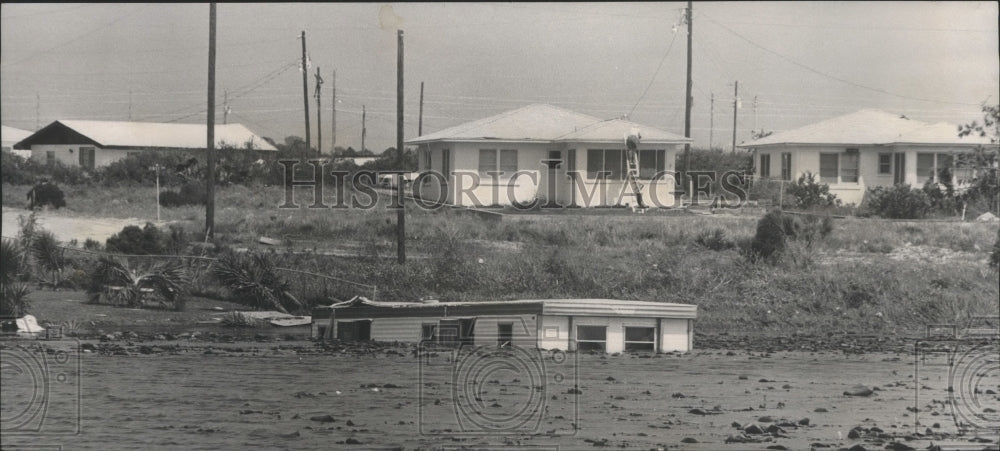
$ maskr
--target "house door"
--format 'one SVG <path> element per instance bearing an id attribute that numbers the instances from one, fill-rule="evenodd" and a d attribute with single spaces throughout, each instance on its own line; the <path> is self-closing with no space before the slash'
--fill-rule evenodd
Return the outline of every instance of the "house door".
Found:
<path id="1" fill-rule="evenodd" d="M 557 201 L 558 194 L 557 189 L 557 185 L 559 168 L 562 166 L 562 156 L 561 151 L 548 151 L 548 159 L 546 160 L 547 168 L 547 190 L 545 194 L 546 200 L 546 207 L 554 207 L 558 206 Z"/>
<path id="2" fill-rule="evenodd" d="M 900 184 L 905 183 L 905 153 L 893 153 L 893 184 Z"/>

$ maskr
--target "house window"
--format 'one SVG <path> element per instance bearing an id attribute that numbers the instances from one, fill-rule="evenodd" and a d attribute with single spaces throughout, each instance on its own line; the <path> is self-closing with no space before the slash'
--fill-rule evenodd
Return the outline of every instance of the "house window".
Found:
<path id="1" fill-rule="evenodd" d="M 423 323 L 422 326 L 421 339 L 424 341 L 436 341 L 437 335 L 437 329 L 438 325 L 435 323 Z"/>
<path id="2" fill-rule="evenodd" d="M 760 178 L 770 178 L 770 154 L 760 154 Z"/>
<path id="3" fill-rule="evenodd" d="M 589 179 L 597 179 L 600 172 L 607 172 L 606 179 L 613 180 L 623 180 L 624 157 L 623 152 L 619 149 L 588 149 L 587 160 L 587 171 Z"/>
<path id="4" fill-rule="evenodd" d="M 936 169 L 935 173 L 936 175 L 936 180 L 940 183 L 947 184 L 951 184 L 953 181 L 954 157 L 950 154 L 940 153 L 937 154 Z"/>
<path id="5" fill-rule="evenodd" d="M 606 351 L 606 336 L 607 328 L 604 326 L 577 326 L 577 336 L 578 350 L 583 351 L 593 350 L 598 351 Z"/>
<path id="6" fill-rule="evenodd" d="M 55 155 L 55 151 L 46 151 L 46 164 L 50 166 L 54 166 L 56 161 Z"/>
<path id="7" fill-rule="evenodd" d="M 791 153 L 781 153 L 781 176 L 782 180 L 790 181 L 792 177 L 791 176 L 791 161 L 792 157 Z"/>
<path id="8" fill-rule="evenodd" d="M 935 170 L 934 171 L 935 155 L 932 153 L 917 153 L 917 174 L 919 181 L 923 182 L 928 181 L 933 181 Z"/>
<path id="9" fill-rule="evenodd" d="M 839 167 L 838 158 L 838 154 L 830 153 L 820 153 L 820 182 L 829 184 L 838 182 Z"/>
<path id="10" fill-rule="evenodd" d="M 891 175 L 891 162 L 892 158 L 891 154 L 887 153 L 879 153 L 878 156 L 878 175 Z"/>
<path id="11" fill-rule="evenodd" d="M 655 329 L 652 327 L 625 327 L 625 351 L 635 352 L 636 351 L 655 351 Z"/>
<path id="12" fill-rule="evenodd" d="M 428 171 L 432 169 L 431 162 L 432 162 L 431 157 L 431 151 L 428 149 L 423 151 L 423 168 Z"/>
<path id="13" fill-rule="evenodd" d="M 517 153 L 517 149 L 502 149 L 498 151 L 497 149 L 479 149 L 479 172 L 481 176 L 487 176 L 489 172 L 501 171 L 503 175 L 510 176 L 518 171 Z"/>
<path id="14" fill-rule="evenodd" d="M 641 150 L 639 153 L 639 177 L 642 179 L 651 179 L 660 173 L 664 172 L 665 168 L 665 150 Z"/>
<path id="15" fill-rule="evenodd" d="M 559 338 L 559 328 L 556 326 L 545 326 L 544 329 L 544 338 L 548 339 L 555 338 Z"/>
<path id="16" fill-rule="evenodd" d="M 841 155 L 840 168 L 840 177 L 842 183 L 859 183 L 859 156 L 858 149 L 847 149 L 847 152 Z"/>
<path id="17" fill-rule="evenodd" d="M 92 170 L 95 168 L 95 147 L 79 147 L 79 163 L 82 168 Z"/>

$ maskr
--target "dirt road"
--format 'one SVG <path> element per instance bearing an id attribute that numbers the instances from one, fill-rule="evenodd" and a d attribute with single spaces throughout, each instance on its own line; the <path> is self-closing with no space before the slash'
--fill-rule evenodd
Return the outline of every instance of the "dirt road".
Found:
<path id="1" fill-rule="evenodd" d="M 86 239 L 93 239 L 103 244 L 107 238 L 118 232 L 127 225 L 143 226 L 147 221 L 136 218 L 124 219 L 84 217 L 68 217 L 48 212 L 37 212 L 38 225 L 54 234 L 57 239 L 64 242 L 75 240 L 82 244 Z M 2 207 L 2 219 L 3 237 L 15 237 L 19 231 L 18 220 L 19 216 L 29 216 L 30 211 L 22 209 Z M 158 227 L 166 224 L 166 222 L 157 223 Z"/>

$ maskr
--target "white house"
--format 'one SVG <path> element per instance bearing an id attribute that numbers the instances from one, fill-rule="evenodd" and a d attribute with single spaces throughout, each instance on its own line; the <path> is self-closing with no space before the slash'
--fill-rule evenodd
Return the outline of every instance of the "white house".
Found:
<path id="1" fill-rule="evenodd" d="M 674 178 L 669 175 L 652 180 L 656 174 L 672 174 L 676 153 L 689 139 L 672 133 L 641 125 L 622 119 L 602 119 L 545 104 L 534 104 L 415 138 L 405 144 L 417 146 L 420 172 L 433 171 L 443 177 L 424 177 L 415 185 L 421 198 L 436 199 L 463 206 L 500 206 L 529 203 L 536 199 L 550 205 L 590 207 L 635 204 L 632 197 L 620 199 L 627 169 L 625 135 L 634 128 L 638 128 L 642 137 L 639 147 L 639 169 L 645 205 L 672 206 L 674 199 Z"/>
<path id="2" fill-rule="evenodd" d="M 830 191 L 845 204 L 861 204 L 867 188 L 903 184 L 919 187 L 930 181 L 939 182 L 948 177 L 959 187 L 971 179 L 974 171 L 956 165 L 956 154 L 970 152 L 979 146 L 990 146 L 989 139 L 976 136 L 959 137 L 957 125 L 945 123 L 932 124 L 877 110 L 862 110 L 857 112 L 833 118 L 799 128 L 778 133 L 738 146 L 754 152 L 755 176 L 766 179 L 793 180 L 808 172 L 815 174 L 821 182 L 829 185 Z"/>
<path id="3" fill-rule="evenodd" d="M 30 151 L 13 149 L 14 145 L 32 134 L 31 131 L 16 128 L 3 125 L 0 134 L 0 141 L 2 141 L 2 151 L 7 152 L 11 152 L 25 158 L 30 158 Z"/>
<path id="4" fill-rule="evenodd" d="M 205 124 L 188 124 L 71 120 L 59 120 L 48 125 L 17 143 L 14 148 L 30 150 L 32 159 L 53 165 L 56 160 L 67 166 L 79 166 L 89 169 L 105 166 L 135 153 L 152 150 L 175 150 L 193 152 L 206 150 L 207 128 Z M 275 147 L 240 124 L 215 125 L 214 136 L 217 148 L 225 146 L 262 151 L 278 151 Z"/>
<path id="5" fill-rule="evenodd" d="M 364 340 L 410 342 L 430 342 L 453 345 L 496 346 L 514 345 L 551 350 L 592 350 L 612 353 L 626 351 L 659 353 L 675 351 L 688 352 L 693 348 L 693 323 L 697 315 L 697 306 L 688 304 L 604 299 L 556 299 L 479 302 L 374 302 L 359 296 L 350 301 L 314 308 L 312 314 L 312 333 L 314 338 L 334 338 L 351 341 Z"/>

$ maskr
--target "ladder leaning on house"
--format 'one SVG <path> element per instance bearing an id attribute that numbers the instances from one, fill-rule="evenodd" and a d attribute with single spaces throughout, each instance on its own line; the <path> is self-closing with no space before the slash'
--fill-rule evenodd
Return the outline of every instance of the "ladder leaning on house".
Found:
<path id="1" fill-rule="evenodd" d="M 635 197 L 635 204 L 631 205 L 634 212 L 638 208 L 640 212 L 644 212 L 648 207 L 643 203 L 642 192 L 643 185 L 639 183 L 639 156 L 638 145 L 641 138 L 640 132 L 637 128 L 633 128 L 625 138 L 626 150 L 626 168 L 625 179 L 618 199 L 619 203 L 626 196 L 630 196 Z"/>

